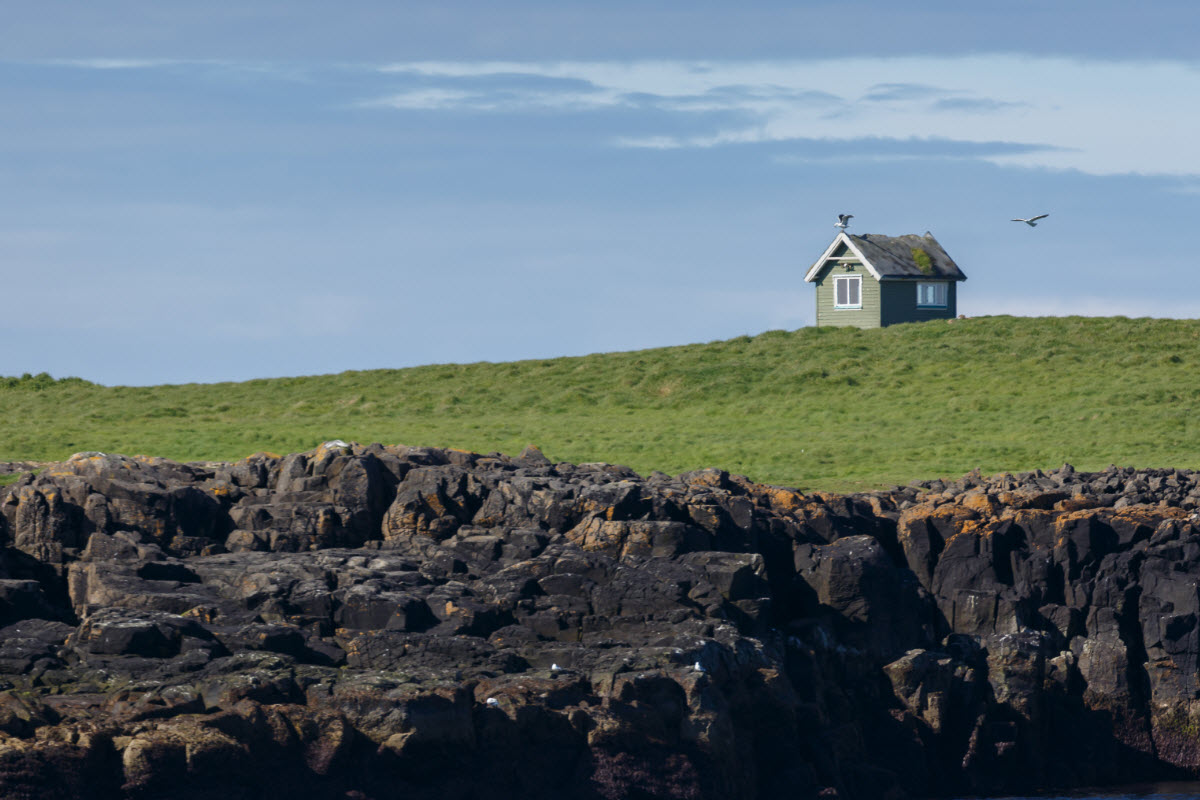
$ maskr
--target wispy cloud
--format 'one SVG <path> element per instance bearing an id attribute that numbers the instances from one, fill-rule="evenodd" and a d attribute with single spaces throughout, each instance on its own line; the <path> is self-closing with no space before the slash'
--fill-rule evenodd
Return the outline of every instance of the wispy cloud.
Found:
<path id="1" fill-rule="evenodd" d="M 324 89 L 357 95 L 334 106 L 424 113 L 553 114 L 611 114 L 599 128 L 615 147 L 665 149 L 862 140 L 963 142 L 984 145 L 975 152 L 958 155 L 1004 165 L 1077 171 L 1097 175 L 1136 174 L 1200 176 L 1200 151 L 1191 132 L 1200 127 L 1200 110 L 1178 100 L 1200 94 L 1200 70 L 1185 62 L 1083 61 L 1058 58 L 980 55 L 948 58 L 924 57 L 757 61 L 648 60 L 633 61 L 418 61 L 384 64 L 328 64 L 304 67 L 302 78 L 320 83 L 317 73 L 329 78 Z M 92 70 L 198 69 L 243 72 L 296 80 L 287 64 L 122 58 L 42 62 Z M 863 158 L 896 157 L 894 153 L 867 152 Z M 922 157 L 914 151 L 899 157 Z"/>
<path id="2" fill-rule="evenodd" d="M 951 90 L 928 85 L 904 83 L 885 83 L 871 87 L 861 99 L 865 103 L 880 103 L 905 104 L 918 107 L 923 104 L 931 111 L 944 112 L 986 113 L 1026 106 L 1024 102 L 1003 101 L 988 97 L 980 97 L 967 92 Z"/>
<path id="3" fill-rule="evenodd" d="M 334 63 L 311 65 L 298 62 L 278 62 L 236 59 L 118 58 L 83 58 L 79 59 L 52 59 L 0 61 L 0 66 L 15 64 L 42 67 L 46 66 L 72 70 L 115 73 L 126 72 L 170 71 L 181 74 L 234 74 L 293 80 L 310 80 L 317 75 L 328 75 L 348 72 L 361 75 L 366 71 L 375 72 L 374 67 L 358 64 Z"/>
<path id="4" fill-rule="evenodd" d="M 945 95 L 948 91 L 936 87 L 919 84 L 903 83 L 881 83 L 869 88 L 863 96 L 863 100 L 873 102 L 905 101 L 922 100 Z"/>
<path id="5" fill-rule="evenodd" d="M 1023 102 L 1009 102 L 986 98 L 959 97 L 941 98 L 930 105 L 933 111 L 945 112 L 988 113 L 1020 108 L 1029 106 Z"/>
<path id="6" fill-rule="evenodd" d="M 1006 165 L 1076 170 L 1094 174 L 1200 175 L 1200 153 L 1190 132 L 1200 125 L 1200 111 L 1180 105 L 1177 98 L 1200 94 L 1200 73 L 1183 62 L 1088 62 L 1053 58 L 984 55 L 965 57 L 850 58 L 806 61 L 460 62 L 410 62 L 385 65 L 379 70 L 403 83 L 418 78 L 424 83 L 364 102 L 379 107 L 430 110 L 468 109 L 508 113 L 547 108 L 573 112 L 636 108 L 676 115 L 678 122 L 659 132 L 640 130 L 612 137 L 616 146 L 647 148 L 706 148 L 726 145 L 821 140 L 882 139 L 1012 143 L 1004 152 L 986 149 L 975 156 Z M 586 91 L 523 88 L 533 78 L 574 81 L 586 85 Z M 456 80 L 494 78 L 491 88 L 462 90 Z"/>
<path id="7" fill-rule="evenodd" d="M 567 111 L 591 110 L 631 104 L 610 92 L 559 92 L 512 89 L 492 91 L 476 91 L 447 88 L 420 88 L 396 93 L 358 103 L 363 108 L 382 107 L 403 110 L 457 110 L 503 112 L 511 113 L 540 109 Z"/>
<path id="8" fill-rule="evenodd" d="M 774 108 L 789 107 L 828 108 L 840 108 L 845 102 L 840 96 L 826 91 L 772 85 L 764 86 L 731 85 L 715 87 L 701 93 L 681 96 L 654 94 L 645 94 L 655 107 L 675 111 L 727 111 L 731 110 L 768 112 Z"/>
<path id="9" fill-rule="evenodd" d="M 47 62 L 59 66 L 83 69 L 100 70 L 124 70 L 149 69 L 185 63 L 198 63 L 164 59 L 110 58 L 94 58 L 90 59 L 59 59 Z"/>
<path id="10" fill-rule="evenodd" d="M 772 157 L 777 164 L 799 164 L 819 162 L 883 162 L 912 160 L 985 159 L 1003 156 L 1027 155 L 1056 149 L 1051 146 L 999 141 L 985 141 L 979 142 L 954 140 L 937 137 L 898 139 L 882 137 L 866 137 L 857 139 L 831 139 L 793 140 L 788 142 L 789 152 Z"/>

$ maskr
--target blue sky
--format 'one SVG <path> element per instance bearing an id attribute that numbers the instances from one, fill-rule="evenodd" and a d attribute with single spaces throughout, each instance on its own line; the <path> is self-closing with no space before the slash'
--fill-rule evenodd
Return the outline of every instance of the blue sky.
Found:
<path id="1" fill-rule="evenodd" d="M 934 233 L 969 276 L 958 301 L 964 314 L 1196 316 L 1200 276 L 1187 236 L 1200 213 L 1200 62 L 1188 37 L 1200 21 L 1200 6 L 1176 2 L 849 3 L 486 3 L 50 2 L 6 7 L 6 35 L 0 45 L 0 268 L 0 375 L 44 371 L 114 384 L 205 382 L 447 362 L 501 361 L 708 341 L 811 323 L 814 298 L 802 275 L 831 240 L 837 212 L 854 213 L 853 233 Z M 1008 219 L 1048 212 L 1051 218 L 1034 230 Z"/>

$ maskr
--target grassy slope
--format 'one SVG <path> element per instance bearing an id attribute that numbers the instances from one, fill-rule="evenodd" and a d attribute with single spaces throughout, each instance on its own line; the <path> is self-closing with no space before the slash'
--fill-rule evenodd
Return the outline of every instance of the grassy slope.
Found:
<path id="1" fill-rule="evenodd" d="M 854 489 L 964 472 L 979 466 L 986 472 L 1052 467 L 1068 461 L 1085 470 L 1112 464 L 1200 468 L 1200 417 L 1193 412 L 1200 393 L 1200 321 L 1105 318 L 992 318 L 898 326 L 872 331 L 809 328 L 684 347 L 496 364 L 448 365 L 233 383 L 146 387 L 102 387 L 82 381 L 0 380 L 0 460 L 51 460 L 82 450 L 154 454 L 181 460 L 235 459 L 259 450 L 295 452 L 332 438 L 515 452 L 533 442 L 556 460 L 625 462 L 642 473 L 718 466 L 764 481 L 813 488 Z"/>

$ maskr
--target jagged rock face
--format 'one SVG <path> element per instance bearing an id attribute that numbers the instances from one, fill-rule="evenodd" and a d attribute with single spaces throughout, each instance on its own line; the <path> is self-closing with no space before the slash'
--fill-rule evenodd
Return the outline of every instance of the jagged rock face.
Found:
<path id="1" fill-rule="evenodd" d="M 810 495 L 711 470 L 645 478 L 618 466 L 553 464 L 533 448 L 514 458 L 433 449 L 333 443 L 282 458 L 260 454 L 233 464 L 179 464 L 162 460 L 86 453 L 23 478 L 0 495 L 0 796 L 50 797 L 607 798 L 909 797 L 1000 792 L 1196 774 L 1200 767 L 1199 493 L 1193 472 L 1121 470 L 979 476 L 858 496 Z"/>

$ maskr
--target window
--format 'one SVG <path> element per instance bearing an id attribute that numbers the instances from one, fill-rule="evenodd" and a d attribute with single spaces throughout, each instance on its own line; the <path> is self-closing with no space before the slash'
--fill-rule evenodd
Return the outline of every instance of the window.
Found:
<path id="1" fill-rule="evenodd" d="M 916 286 L 917 290 L 917 306 L 927 308 L 946 308 L 948 304 L 948 285 L 944 282 L 918 282 Z"/>
<path id="2" fill-rule="evenodd" d="M 834 281 L 835 297 L 834 308 L 856 309 L 862 307 L 861 292 L 861 275 L 852 275 L 850 276 L 837 276 Z"/>

